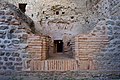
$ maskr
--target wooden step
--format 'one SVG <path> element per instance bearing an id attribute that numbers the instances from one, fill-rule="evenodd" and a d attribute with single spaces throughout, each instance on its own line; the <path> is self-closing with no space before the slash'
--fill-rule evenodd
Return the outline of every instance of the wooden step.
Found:
<path id="1" fill-rule="evenodd" d="M 38 60 L 32 60 L 30 63 L 30 70 L 33 71 L 74 71 L 78 70 L 78 68 L 76 60 L 72 59 L 67 59 L 69 60 L 46 60 L 42 61 Z"/>

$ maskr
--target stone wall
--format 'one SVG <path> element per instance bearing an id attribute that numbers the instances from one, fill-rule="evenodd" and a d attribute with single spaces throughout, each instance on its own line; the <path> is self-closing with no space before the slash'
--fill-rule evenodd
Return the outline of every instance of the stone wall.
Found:
<path id="1" fill-rule="evenodd" d="M 110 7 L 110 11 L 111 15 L 118 16 L 119 16 L 120 12 L 120 6 L 119 8 L 120 4 L 120 1 L 118 0 L 109 0 L 110 5 L 109 3 Z"/>
<path id="2" fill-rule="evenodd" d="M 57 1 L 51 0 L 29 0 L 9 0 L 9 2 L 13 4 L 14 4 L 19 7 L 19 3 L 27 3 L 26 10 L 26 15 L 28 15 L 32 20 L 33 18 L 34 24 L 35 22 L 36 33 L 41 34 L 43 34 L 51 37 L 53 43 L 55 39 L 56 40 L 63 40 L 64 44 L 65 51 L 70 53 L 75 50 L 71 50 L 71 46 L 67 46 L 67 43 L 73 43 L 72 46 L 74 46 L 74 43 L 69 41 L 73 40 L 71 39 L 74 37 L 79 34 L 83 34 L 90 33 L 94 28 L 99 21 L 105 18 L 109 17 L 110 13 L 109 12 L 109 4 L 108 0 L 61 0 Z M 50 47 L 53 48 L 53 46 Z"/>
<path id="3" fill-rule="evenodd" d="M 120 41 L 119 37 L 120 39 L 119 33 L 120 21 L 118 16 L 114 16 L 114 17 L 113 19 L 113 15 L 110 20 L 109 18 L 107 22 L 106 22 L 108 30 L 108 34 L 107 32 L 108 36 L 108 38 L 109 42 L 108 47 L 107 47 L 103 49 L 102 50 L 100 54 L 98 56 L 97 54 L 98 63 L 99 61 L 99 66 L 101 69 L 112 70 L 120 70 L 119 65 L 120 67 L 119 61 L 120 63 L 120 58 L 118 57 L 120 57 L 119 53 L 120 55 L 119 51 Z"/>
<path id="4" fill-rule="evenodd" d="M 96 26 L 93 30 L 93 31 L 88 34 L 82 34 L 76 37 L 75 40 L 76 45 L 75 43 L 76 48 L 75 51 L 77 55 L 76 54 L 76 59 L 81 63 L 79 63 L 80 69 L 89 70 L 89 69 L 92 70 L 96 69 L 97 70 L 105 70 L 118 71 L 120 70 L 119 65 L 120 67 L 119 61 L 120 63 L 119 56 L 120 58 L 119 51 L 119 40 L 120 42 L 119 35 L 119 29 L 120 25 L 119 14 L 119 7 L 116 7 L 120 4 L 118 3 L 120 2 L 114 1 L 111 2 L 107 4 L 114 4 L 114 5 L 107 8 L 105 8 L 111 11 L 108 11 L 110 14 L 107 16 L 104 15 L 104 18 L 101 20 L 99 20 Z M 114 11 L 115 10 L 116 10 L 115 14 Z M 114 9 L 114 10 L 110 10 L 112 9 Z M 118 5 L 115 5 L 116 4 Z"/>
<path id="5" fill-rule="evenodd" d="M 90 31 L 92 32 L 88 34 L 82 34 L 80 35 L 75 37 L 75 52 L 76 56 L 75 57 L 77 61 L 78 59 L 78 63 L 80 70 L 94 70 L 98 69 L 98 64 L 97 66 L 96 59 L 94 58 L 98 57 L 96 55 L 100 53 L 102 49 L 104 49 L 108 43 L 109 42 L 108 39 L 107 31 L 109 30 L 107 30 L 106 21 L 104 20 L 102 20 L 98 22 L 97 25 L 93 30 L 94 31 Z"/>
<path id="6" fill-rule="evenodd" d="M 28 32 L 30 31 L 26 29 L 28 28 L 29 30 L 29 28 L 26 23 L 21 23 L 19 19 L 19 17 L 15 16 L 15 13 L 9 13 L 9 10 L 0 10 L 0 69 L 4 71 L 5 70 L 15 70 L 20 71 L 25 68 L 23 67 L 25 66 L 23 66 L 25 58 L 27 58 L 24 56 L 28 53 L 26 51 L 27 41 L 27 32 Z"/>
<path id="7" fill-rule="evenodd" d="M 75 51 L 74 55 L 76 60 L 78 61 L 79 68 L 84 70 L 103 69 L 115 70 L 119 70 L 119 28 L 120 24 L 119 9 L 119 4 L 118 0 L 95 0 L 95 2 L 92 0 L 88 0 L 88 3 L 86 0 L 81 3 L 80 3 L 81 0 L 77 3 L 76 1 L 70 2 L 72 1 L 65 1 L 61 0 L 59 4 L 55 2 L 51 3 L 45 1 L 38 3 L 40 1 L 36 0 L 31 1 L 25 0 L 19 0 L 13 1 L 13 0 L 10 2 L 18 6 L 18 3 L 28 3 L 26 13 L 29 17 L 28 17 L 21 12 L 18 8 L 12 5 L 6 5 L 7 7 L 8 8 L 4 9 L 3 2 L 1 2 L 2 7 L 0 7 L 0 33 L 1 65 L 1 70 L 6 69 L 10 70 L 9 68 L 21 70 L 22 69 L 27 68 L 28 65 L 26 63 L 28 59 L 28 63 L 31 59 L 36 59 L 43 60 L 47 59 L 46 55 L 48 52 L 48 48 L 50 48 L 49 44 L 48 44 L 50 40 L 44 36 L 41 35 L 37 36 L 32 34 L 31 32 L 34 32 L 34 26 L 33 21 L 29 18 L 30 17 L 34 20 L 36 26 L 37 33 L 49 35 L 52 39 L 53 40 L 62 39 L 65 44 L 66 42 L 65 47 L 70 40 L 72 45 L 68 48 L 68 52 L 72 52 L 69 49 L 73 48 L 72 51 L 73 53 L 75 49 Z M 75 36 L 76 36 L 75 41 L 71 39 Z M 43 7 L 43 3 L 45 3 L 45 8 Z M 78 6 L 79 2 L 82 6 Z M 5 65 L 11 65 L 7 67 Z M 33 35 L 27 35 L 29 34 L 27 33 L 31 34 Z M 30 53 L 29 55 L 27 54 Z"/>
<path id="8" fill-rule="evenodd" d="M 49 38 L 45 36 L 41 35 L 38 36 L 33 34 L 34 30 L 33 21 L 23 13 L 15 6 L 6 2 L 2 1 L 0 1 L 1 6 L 0 9 L 0 70 L 3 71 L 20 71 L 29 70 L 29 61 L 30 61 L 32 57 L 32 59 L 36 59 L 38 56 L 41 61 L 42 58 L 42 60 L 47 58 L 46 54 L 48 54 L 48 46 Z M 38 46 L 38 47 L 36 46 L 37 44 Z M 34 55 L 36 56 L 33 56 Z"/>

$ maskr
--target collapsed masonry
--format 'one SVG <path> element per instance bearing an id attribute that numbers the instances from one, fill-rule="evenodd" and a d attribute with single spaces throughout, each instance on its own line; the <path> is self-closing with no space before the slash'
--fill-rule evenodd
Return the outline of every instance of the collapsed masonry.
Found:
<path id="1" fill-rule="evenodd" d="M 36 2 L 36 6 L 34 6 L 28 1 L 22 1 L 24 2 L 20 1 L 20 3 L 30 3 L 26 6 L 28 7 L 33 6 L 33 10 L 27 10 L 25 13 L 30 17 L 28 17 L 23 13 L 16 7 L 13 5 L 3 1 L 0 1 L 1 6 L 0 9 L 0 69 L 4 71 L 8 70 L 23 71 L 29 70 L 30 71 L 65 71 L 72 70 L 70 71 L 85 70 L 112 70 L 110 71 L 120 70 L 119 57 L 120 55 L 119 50 L 120 42 L 119 38 L 120 38 L 119 34 L 120 20 L 118 7 L 120 3 L 116 0 L 112 2 L 112 0 L 97 0 L 93 1 L 89 0 L 86 3 L 86 7 L 80 10 L 76 5 L 71 4 L 71 6 L 67 6 L 68 2 L 67 2 L 62 5 L 62 1 L 59 5 L 55 3 L 48 5 L 49 3 L 44 4 L 46 7 L 41 10 L 35 10 L 39 8 L 35 8 L 41 6 L 37 4 L 39 2 Z M 54 45 L 54 41 L 58 41 L 56 40 L 63 40 L 64 45 L 64 53 L 73 57 L 72 59 L 66 59 L 68 60 L 61 59 L 53 60 L 55 59 L 50 60 L 48 59 L 51 53 L 54 53 L 56 48 Z M 37 15 L 33 14 L 29 11 L 34 11 L 40 13 Z M 15 1 L 10 1 L 14 4 L 19 3 L 19 1 L 13 2 Z M 34 26 L 35 25 L 36 30 L 35 32 Z M 30 19 L 31 17 L 33 21 Z M 32 33 L 37 33 L 37 36 L 36 34 Z M 33 0 L 34 3 L 35 1 Z"/>

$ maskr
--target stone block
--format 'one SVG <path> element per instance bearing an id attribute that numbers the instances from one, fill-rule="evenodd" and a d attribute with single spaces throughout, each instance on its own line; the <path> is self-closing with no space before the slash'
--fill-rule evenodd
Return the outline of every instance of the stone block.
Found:
<path id="1" fill-rule="evenodd" d="M 6 19 L 6 16 L 5 15 L 1 15 L 0 18 L 1 19 Z"/>
<path id="2" fill-rule="evenodd" d="M 117 16 L 111 16 L 111 18 L 109 19 L 116 20 L 117 20 Z"/>
<path id="3" fill-rule="evenodd" d="M 15 58 L 14 57 L 10 57 L 9 60 L 10 61 L 15 61 Z"/>
<path id="4" fill-rule="evenodd" d="M 4 11 L 0 11 L 0 15 L 4 15 L 6 13 Z"/>
<path id="5" fill-rule="evenodd" d="M 0 62 L 2 59 L 2 57 L 0 57 Z"/>
<path id="6" fill-rule="evenodd" d="M 4 65 L 3 64 L 3 62 L 0 62 L 0 66 Z"/>
<path id="7" fill-rule="evenodd" d="M 12 39 L 12 34 L 8 33 L 7 36 L 8 39 Z"/>
<path id="8" fill-rule="evenodd" d="M 120 21 L 116 21 L 116 25 L 120 27 Z"/>
<path id="9" fill-rule="evenodd" d="M 11 21 L 12 20 L 12 16 L 8 16 L 7 19 L 7 21 Z"/>
<path id="10" fill-rule="evenodd" d="M 112 29 L 116 30 L 120 30 L 120 27 L 118 26 L 116 26 Z"/>
<path id="11" fill-rule="evenodd" d="M 19 53 L 13 52 L 11 56 L 15 57 L 19 57 L 21 55 Z"/>
<path id="12" fill-rule="evenodd" d="M 4 62 L 5 61 L 8 61 L 8 57 L 3 57 Z"/>
<path id="13" fill-rule="evenodd" d="M 16 67 L 15 69 L 18 71 L 22 71 L 22 68 L 24 67 Z"/>
<path id="14" fill-rule="evenodd" d="M 0 37 L 1 39 L 5 39 L 6 32 L 4 31 L 0 31 Z"/>
<path id="15" fill-rule="evenodd" d="M 4 30 L 9 29 L 8 25 L 0 25 L 0 30 Z"/>
<path id="16" fill-rule="evenodd" d="M 5 39 L 5 35 L 1 35 L 0 33 L 0 38 L 3 39 Z"/>
<path id="17" fill-rule="evenodd" d="M 115 48 L 111 48 L 107 51 L 112 52 L 113 52 L 117 49 Z"/>
<path id="18" fill-rule="evenodd" d="M 12 44 L 19 44 L 19 40 L 12 40 Z"/>
<path id="19" fill-rule="evenodd" d="M 13 70 L 15 70 L 15 66 L 9 66 L 8 69 Z"/>
<path id="20" fill-rule="evenodd" d="M 113 35 L 113 32 L 112 31 L 108 31 L 107 34 L 109 35 Z"/>
<path id="21" fill-rule="evenodd" d="M 118 16 L 119 21 L 120 20 L 120 16 Z"/>
<path id="22" fill-rule="evenodd" d="M 10 40 L 4 40 L 4 43 L 7 44 L 11 42 Z"/>
<path id="23" fill-rule="evenodd" d="M 115 24 L 114 21 L 108 21 L 107 20 L 106 25 L 114 25 Z"/>
<path id="24" fill-rule="evenodd" d="M 8 66 L 12 66 L 13 64 L 13 62 L 6 62 L 5 65 Z"/>
<path id="25" fill-rule="evenodd" d="M 114 39 L 114 36 L 108 36 L 108 40 L 110 40 L 110 41 Z"/>
<path id="26" fill-rule="evenodd" d="M 6 52 L 6 56 L 8 57 L 12 54 L 10 52 Z"/>
<path id="27" fill-rule="evenodd" d="M 5 52 L 0 52 L 0 56 L 4 56 L 5 54 Z"/>
<path id="28" fill-rule="evenodd" d="M 108 30 L 112 30 L 112 26 L 108 26 L 107 28 Z"/>
<path id="29" fill-rule="evenodd" d="M 21 59 L 23 58 L 18 57 L 20 58 L 16 58 L 16 62 L 17 60 L 18 62 L 23 60 Z"/>
<path id="30" fill-rule="evenodd" d="M 0 48 L 5 49 L 7 47 L 4 45 L 0 45 Z"/>
<path id="31" fill-rule="evenodd" d="M 7 69 L 7 66 L 4 66 L 2 67 L 4 71 L 5 70 Z"/>
<path id="32" fill-rule="evenodd" d="M 22 66 L 22 62 L 19 63 L 19 62 L 15 63 L 14 62 L 14 66 Z"/>
<path id="33" fill-rule="evenodd" d="M 5 22 L 5 19 L 0 19 L 0 22 Z"/>
<path id="34" fill-rule="evenodd" d="M 12 11 L 7 11 L 6 10 L 5 15 L 14 15 L 14 12 Z"/>

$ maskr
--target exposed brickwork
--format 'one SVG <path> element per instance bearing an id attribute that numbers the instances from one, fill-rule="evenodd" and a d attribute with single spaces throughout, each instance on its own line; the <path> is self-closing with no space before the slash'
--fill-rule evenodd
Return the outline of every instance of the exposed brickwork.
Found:
<path id="1" fill-rule="evenodd" d="M 75 57 L 78 61 L 80 70 L 92 70 L 97 69 L 97 63 L 95 62 L 96 60 L 95 61 L 96 54 L 99 54 L 102 49 L 105 48 L 109 41 L 108 42 L 107 30 L 108 32 L 107 27 L 105 23 L 107 21 L 103 20 L 101 21 L 99 21 L 97 25 L 91 33 L 84 35 L 86 34 L 82 34 L 76 37 L 75 38 L 75 52 L 76 56 Z M 98 25 L 101 23 L 103 23 L 102 25 Z"/>
<path id="2" fill-rule="evenodd" d="M 24 59 L 25 59 L 24 55 L 28 54 L 27 53 L 25 50 L 25 49 L 27 45 L 27 32 L 31 32 L 28 30 L 30 30 L 26 23 L 20 21 L 19 17 L 16 16 L 14 12 L 13 13 L 9 13 L 9 10 L 0 10 L 0 14 L 1 12 L 0 17 L 0 60 L 1 58 L 0 63 L 0 70 L 4 71 L 9 70 L 7 71 L 11 70 L 9 71 L 13 70 L 20 71 L 24 69 L 23 62 L 24 64 Z"/>
<path id="3" fill-rule="evenodd" d="M 0 1 L 1 2 L 0 9 L 0 71 L 24 71 L 28 70 L 29 72 L 32 71 L 76 71 L 76 72 L 75 74 L 83 77 L 96 76 L 101 78 L 96 78 L 99 80 L 105 80 L 103 79 L 109 80 L 115 78 L 120 78 L 118 71 L 120 72 L 120 18 L 119 14 L 120 12 L 119 7 L 120 3 L 119 0 L 88 0 L 85 2 L 86 0 L 80 0 L 77 2 L 75 0 L 73 0 L 73 2 L 75 1 L 74 6 L 67 0 L 64 5 L 60 5 L 56 6 L 58 4 L 51 3 L 50 6 L 46 7 L 49 3 L 45 3 L 46 6 L 44 7 L 46 12 L 44 15 L 44 9 L 39 6 L 38 7 L 39 3 L 37 5 L 32 5 L 38 2 L 36 1 L 41 1 L 39 0 L 33 0 L 34 3 L 31 2 L 26 0 L 20 1 L 22 0 L 16 0 L 15 4 L 17 5 L 19 1 L 24 2 L 29 2 L 27 6 L 28 12 L 26 12 L 34 21 L 36 26 L 41 29 L 36 30 L 40 33 L 44 31 L 44 34 L 49 34 L 47 35 L 53 36 L 53 39 L 63 39 L 64 43 L 64 48 L 68 55 L 70 52 L 74 58 L 75 59 L 57 60 L 45 60 L 49 57 L 49 53 L 54 51 L 55 50 L 52 51 L 53 47 L 53 40 L 46 36 L 33 34 L 34 30 L 34 25 L 31 19 L 25 15 L 16 7 L 12 5 L 8 5 L 8 3 L 2 2 Z M 57 13 L 53 14 L 51 13 L 55 10 L 50 10 L 54 8 L 52 7 L 58 7 L 54 9 L 57 10 L 61 6 L 63 8 L 59 10 L 59 14 L 56 10 L 56 12 Z M 64 32 L 60 32 L 63 36 L 55 33 L 58 32 L 58 34 L 60 30 Z M 84 73 L 87 69 L 88 72 L 82 75 L 82 69 Z M 91 74 L 86 74 L 89 72 L 90 73 L 90 71 L 94 71 L 93 72 L 92 76 Z M 31 9 L 29 9 L 30 6 L 35 6 Z M 69 7 L 66 7 L 66 5 L 69 6 L 70 3 L 72 5 Z M 48 18 L 47 14 L 50 13 Z M 80 5 L 80 6 L 77 6 L 77 3 Z M 80 3 L 85 6 L 82 6 L 79 3 Z M 53 33 L 49 33 L 50 30 Z M 61 75 L 67 74 L 67 72 Z M 78 80 L 81 78 L 77 77 Z M 54 32 L 54 34 L 52 30 L 56 31 Z M 36 73 L 32 74 L 30 75 L 34 75 Z M 76 74 L 77 72 L 78 69 L 78 74 Z M 60 79 L 64 80 L 65 78 Z M 47 76 L 51 77 L 51 75 Z M 13 0 L 10 1 L 12 1 L 14 4 Z M 74 38 L 72 37 L 77 36 Z M 95 69 L 96 72 L 94 72 Z M 64 1 L 66 0 L 61 0 Z"/>
<path id="4" fill-rule="evenodd" d="M 77 61 L 73 59 L 74 60 L 71 59 L 67 59 L 69 60 L 46 60 L 42 61 L 38 60 L 32 60 L 30 64 L 31 66 L 31 71 L 77 71 L 78 69 Z"/>
<path id="5" fill-rule="evenodd" d="M 48 55 L 49 43 L 49 38 L 45 36 L 41 36 L 37 35 L 39 36 L 32 34 L 34 35 L 29 35 L 28 38 L 28 49 L 27 49 L 31 59 L 37 59 L 42 60 L 46 60 Z"/>

